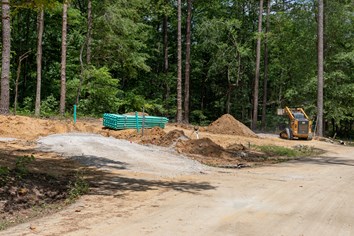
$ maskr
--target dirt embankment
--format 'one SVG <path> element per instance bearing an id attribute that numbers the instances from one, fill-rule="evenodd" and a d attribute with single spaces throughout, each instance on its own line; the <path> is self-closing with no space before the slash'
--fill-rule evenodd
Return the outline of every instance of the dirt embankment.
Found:
<path id="1" fill-rule="evenodd" d="M 162 129 L 158 127 L 150 129 L 140 130 L 139 133 L 135 129 L 125 130 L 112 130 L 102 127 L 102 120 L 80 120 L 75 124 L 69 120 L 58 120 L 42 119 L 20 116 L 0 116 L 0 137 L 10 137 L 28 140 L 33 140 L 41 136 L 71 132 L 86 132 L 100 134 L 104 136 L 128 140 L 136 143 L 157 145 L 176 149 L 180 153 L 185 154 L 205 164 L 216 166 L 247 164 L 251 158 L 253 160 L 261 154 L 250 151 L 243 145 L 235 141 L 226 145 L 215 143 L 211 137 L 202 137 L 196 141 L 197 136 L 189 137 L 176 124 L 176 129 L 166 132 Z M 201 130 L 207 131 L 207 133 L 223 135 L 234 135 L 247 138 L 256 138 L 257 136 L 247 127 L 229 114 L 225 114 L 211 124 L 207 127 L 198 127 L 185 125 L 182 127 L 190 133 L 195 134 Z"/>

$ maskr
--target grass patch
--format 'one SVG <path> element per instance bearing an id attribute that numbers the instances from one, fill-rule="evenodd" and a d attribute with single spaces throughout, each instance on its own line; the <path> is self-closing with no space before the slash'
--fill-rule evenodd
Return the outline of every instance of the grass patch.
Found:
<path id="1" fill-rule="evenodd" d="M 283 157 L 287 157 L 292 158 L 296 157 L 311 156 L 322 153 L 320 151 L 310 146 L 302 145 L 298 145 L 293 148 L 271 145 L 266 145 L 264 146 L 256 146 L 255 149 L 262 152 L 271 157 L 277 157 L 275 156 Z"/>
<path id="2" fill-rule="evenodd" d="M 282 156 L 293 157 L 298 156 L 298 151 L 296 151 L 296 150 L 284 147 L 271 145 L 266 145 L 268 146 L 257 146 L 257 149 L 266 154 L 270 156 Z"/>

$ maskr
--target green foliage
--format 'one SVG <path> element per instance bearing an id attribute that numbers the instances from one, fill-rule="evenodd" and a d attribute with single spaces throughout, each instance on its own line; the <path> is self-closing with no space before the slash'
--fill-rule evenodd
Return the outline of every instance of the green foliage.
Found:
<path id="1" fill-rule="evenodd" d="M 300 154 L 296 150 L 280 146 L 268 145 L 266 146 L 257 146 L 257 150 L 258 149 L 263 152 L 270 156 L 278 156 L 295 157 L 299 155 Z"/>
<path id="2" fill-rule="evenodd" d="M 212 0 L 208 1 L 193 1 L 191 54 L 190 119 L 192 123 L 207 124 L 226 112 L 227 95 L 230 95 L 230 113 L 247 125 L 251 117 L 256 37 L 262 37 L 261 77 L 259 94 L 260 104 L 264 91 L 262 80 L 264 75 L 264 44 L 266 37 L 269 54 L 267 106 L 267 128 L 275 130 L 281 120 L 275 116 L 276 109 L 284 106 L 297 107 L 304 107 L 311 117 L 316 117 L 317 69 L 317 39 L 316 4 L 310 1 L 301 0 L 291 1 L 271 1 L 272 7 L 269 32 L 265 34 L 265 21 L 262 34 L 256 33 L 259 5 L 259 1 L 225 1 Z M 83 81 L 78 110 L 80 114 L 99 116 L 104 112 L 122 113 L 145 109 L 151 115 L 165 115 L 172 119 L 176 114 L 177 36 L 177 10 L 175 2 L 162 0 L 121 0 L 99 1 L 93 1 L 92 59 L 90 65 L 86 65 L 87 33 L 87 1 L 71 1 L 68 11 L 67 66 L 67 111 L 75 104 L 82 71 L 83 69 Z M 18 114 L 33 114 L 36 86 L 36 77 L 37 17 L 38 9 L 44 7 L 45 17 L 45 27 L 43 41 L 42 98 L 42 115 L 47 116 L 56 113 L 60 95 L 60 79 L 62 12 L 62 2 L 54 0 L 36 0 L 32 1 L 15 1 L 12 14 L 11 48 L 13 52 L 11 72 L 15 76 L 19 56 L 32 49 L 27 59 L 22 62 L 19 84 Z M 354 47 L 353 38 L 354 26 L 353 5 L 351 0 L 334 0 L 325 2 L 325 120 L 330 130 L 345 135 L 349 135 L 354 117 L 354 87 L 353 83 Z M 168 57 L 168 69 L 164 69 L 164 38 L 163 21 L 167 15 Z M 183 4 L 182 32 L 185 32 L 186 4 Z M 11 99 L 13 103 L 14 81 L 11 81 Z"/>
<path id="3" fill-rule="evenodd" d="M 4 186 L 8 178 L 8 176 L 10 172 L 9 168 L 7 167 L 0 166 L 0 187 Z"/>
<path id="4" fill-rule="evenodd" d="M 32 155 L 30 156 L 20 156 L 16 158 L 15 168 L 14 171 L 16 172 L 16 176 L 19 178 L 23 178 L 25 176 L 29 173 L 28 165 L 34 161 L 35 159 L 36 158 Z"/>
<path id="5" fill-rule="evenodd" d="M 281 146 L 270 145 L 267 145 L 263 146 L 256 146 L 256 149 L 261 151 L 270 156 L 289 157 L 294 157 L 311 156 L 318 153 L 318 151 L 314 150 L 313 147 L 302 145 L 295 146 L 294 148 L 289 148 Z"/>
<path id="6" fill-rule="evenodd" d="M 96 61 L 99 66 L 107 66 L 113 71 L 124 74 L 127 78 L 137 77 L 139 70 L 145 71 L 149 71 L 150 67 L 145 63 L 149 56 L 149 55 L 143 52 L 147 46 L 144 42 L 148 39 L 149 26 L 143 22 L 142 13 L 141 11 L 146 4 L 146 0 L 116 0 L 109 3 L 103 3 L 96 19 L 94 35 L 96 42 L 95 53 L 98 60 Z"/>
<path id="7" fill-rule="evenodd" d="M 119 83 L 118 79 L 113 78 L 110 73 L 107 67 L 97 68 L 93 67 L 85 71 L 84 78 L 85 78 L 82 86 L 81 99 L 78 105 L 78 110 L 86 114 L 96 114 L 100 113 L 109 112 L 115 113 L 118 109 L 118 100 L 117 96 L 120 91 L 118 87 Z M 77 90 L 72 89 L 75 97 Z M 68 96 L 73 96 L 69 94 Z"/>
<path id="8" fill-rule="evenodd" d="M 58 107 L 59 103 L 53 95 L 49 95 L 45 100 L 42 100 L 41 105 L 41 114 L 45 116 L 48 116 L 56 114 L 57 112 Z"/>
<path id="9" fill-rule="evenodd" d="M 202 126 L 204 126 L 209 125 L 210 121 L 209 121 L 207 116 L 204 115 L 203 111 L 199 110 L 193 110 L 190 115 L 191 115 L 191 120 L 195 121 L 198 124 Z"/>
<path id="10" fill-rule="evenodd" d="M 72 201 L 76 199 L 80 196 L 86 194 L 89 190 L 89 185 L 85 179 L 84 181 L 83 175 L 81 172 L 77 172 L 75 176 L 75 181 L 69 183 L 69 201 Z"/>
<path id="11" fill-rule="evenodd" d="M 26 114 L 29 114 L 33 112 L 34 108 L 34 102 L 32 97 L 26 97 L 23 102 L 22 108 L 18 109 L 22 112 Z"/>

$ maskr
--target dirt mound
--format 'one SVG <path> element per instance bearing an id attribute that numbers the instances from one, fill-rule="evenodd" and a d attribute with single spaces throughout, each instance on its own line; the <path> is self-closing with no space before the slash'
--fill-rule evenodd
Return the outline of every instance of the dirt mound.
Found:
<path id="1" fill-rule="evenodd" d="M 119 130 L 114 130 L 106 129 L 104 128 L 102 132 L 98 132 L 102 134 L 102 135 L 109 136 L 119 139 L 124 139 L 128 140 L 132 142 L 135 142 L 143 144 L 158 144 L 161 139 L 166 135 L 166 133 L 162 128 L 158 127 L 153 127 L 155 128 L 148 129 L 144 129 L 144 135 L 142 135 L 142 131 L 140 128 L 139 133 L 138 133 L 136 129 Z"/>
<path id="2" fill-rule="evenodd" d="M 229 145 L 226 149 L 230 151 L 236 151 L 245 150 L 247 149 L 244 145 L 235 143 L 236 144 L 233 144 Z"/>
<path id="3" fill-rule="evenodd" d="M 187 140 L 189 139 L 182 130 L 173 130 L 171 131 L 165 135 L 159 140 L 158 145 L 167 147 L 176 144 L 178 140 Z"/>
<path id="4" fill-rule="evenodd" d="M 257 135 L 246 126 L 242 123 L 235 119 L 232 115 L 228 114 L 225 114 L 208 126 L 207 130 L 212 133 L 225 134 L 236 135 L 248 137 L 257 137 Z"/>
<path id="5" fill-rule="evenodd" d="M 201 138 L 203 139 L 185 140 L 179 140 L 176 145 L 176 149 L 179 153 L 183 153 L 200 162 L 207 165 L 219 167 L 232 168 L 239 168 L 248 166 L 254 162 L 259 161 L 263 154 L 259 153 L 255 153 L 247 148 L 241 144 L 236 143 L 228 146 L 227 148 L 223 148 L 223 147 L 215 143 L 209 138 Z"/>
<path id="6" fill-rule="evenodd" d="M 64 133 L 71 132 L 87 132 L 105 134 L 102 128 L 101 122 L 97 121 L 92 122 L 88 121 L 80 121 L 75 124 L 70 120 L 60 120 L 42 119 L 30 117 L 20 116 L 0 116 L 0 137 L 8 137 L 31 140 L 38 138 L 40 136 L 46 136 L 52 134 Z"/>
<path id="7" fill-rule="evenodd" d="M 207 138 L 201 138 L 203 139 L 198 139 L 182 141 L 179 141 L 176 146 L 178 152 L 190 154 L 193 154 L 207 156 L 217 156 L 217 157 L 222 155 L 224 151 L 224 148 L 217 144 L 212 141 L 211 139 Z"/>

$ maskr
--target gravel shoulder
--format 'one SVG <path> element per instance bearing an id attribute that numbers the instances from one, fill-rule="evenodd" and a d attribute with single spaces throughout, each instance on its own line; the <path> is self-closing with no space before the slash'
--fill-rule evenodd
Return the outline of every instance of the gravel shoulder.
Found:
<path id="1" fill-rule="evenodd" d="M 52 135 L 38 139 L 38 150 L 43 151 L 57 152 L 84 165 L 96 167 L 105 170 L 123 170 L 135 173 L 143 173 L 155 175 L 162 177 L 172 177 L 180 175 L 195 174 L 212 169 L 203 165 L 198 162 L 178 154 L 172 149 L 155 146 L 140 145 L 126 140 L 104 137 L 100 135 L 77 133 L 67 133 L 69 134 Z"/>

